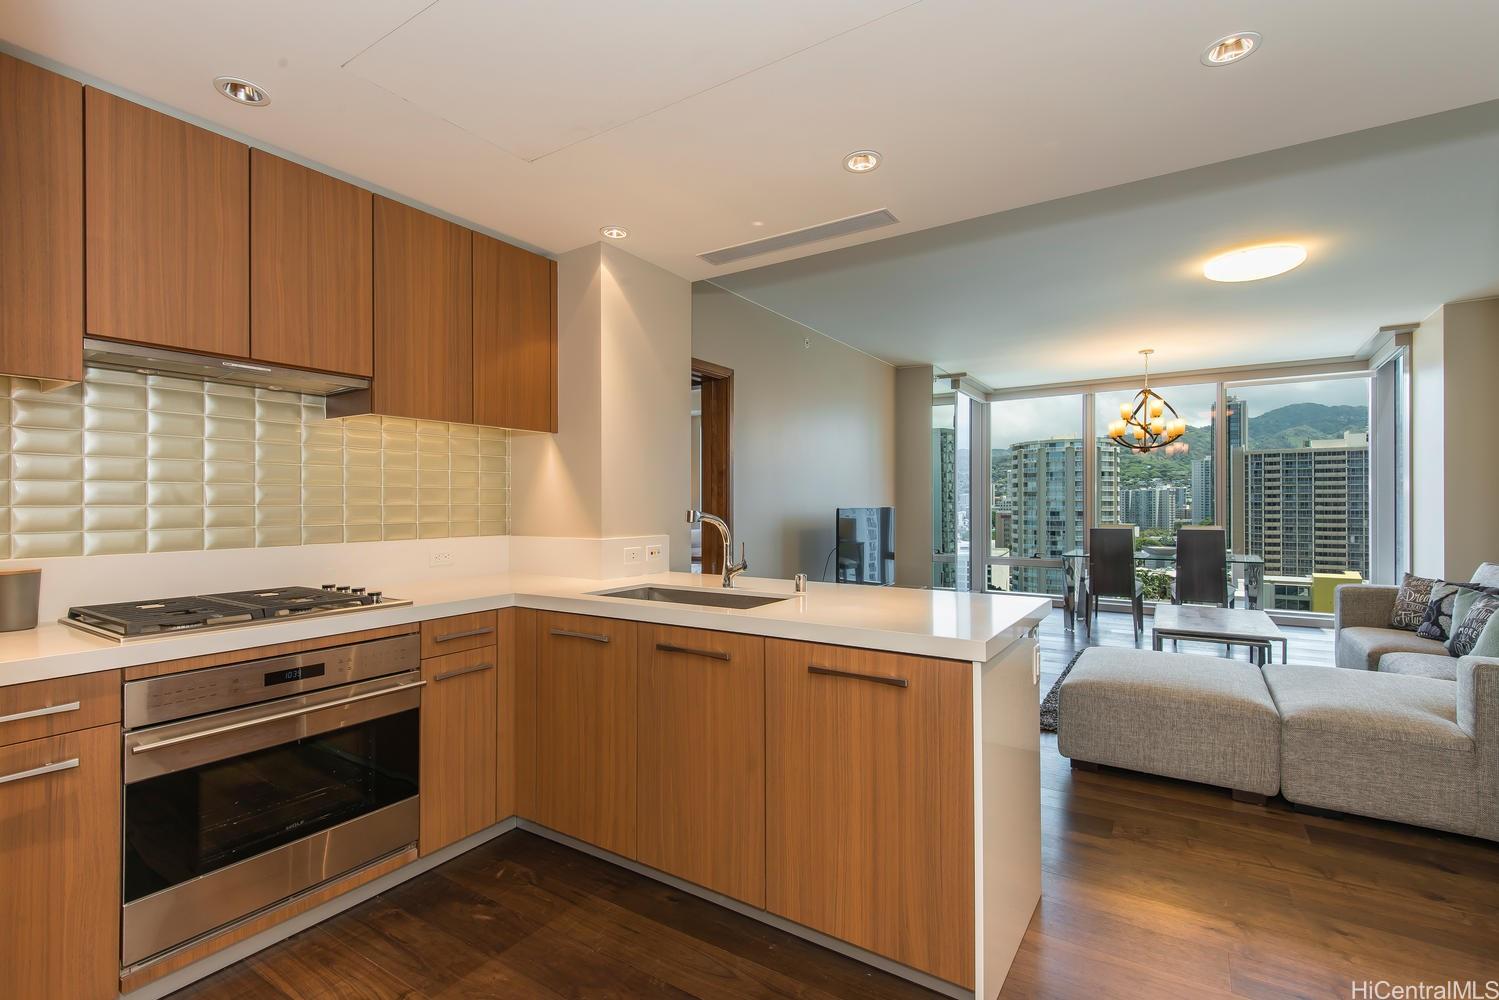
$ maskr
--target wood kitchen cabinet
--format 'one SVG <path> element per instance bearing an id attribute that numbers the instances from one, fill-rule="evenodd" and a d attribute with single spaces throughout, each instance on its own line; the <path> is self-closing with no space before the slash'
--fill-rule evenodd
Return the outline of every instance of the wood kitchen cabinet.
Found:
<path id="1" fill-rule="evenodd" d="M 972 664 L 773 639 L 766 641 L 766 908 L 774 913 L 971 989 L 975 978 Z"/>
<path id="2" fill-rule="evenodd" d="M 473 319 L 474 423 L 537 431 L 556 431 L 557 414 L 556 262 L 481 234 L 473 234 Z"/>
<path id="3" fill-rule="evenodd" d="M 636 624 L 620 620 L 553 613 L 538 614 L 535 644 L 534 819 L 549 828 L 632 859 L 637 850 Z"/>
<path id="4" fill-rule="evenodd" d="M 421 788 L 420 851 L 425 856 L 496 823 L 499 755 L 498 681 L 500 662 L 494 644 L 422 660 L 423 695 L 421 713 Z"/>
<path id="5" fill-rule="evenodd" d="M 113 1000 L 119 992 L 121 738 L 119 725 L 108 725 L 0 747 L 0 928 L 0 970 L 4 970 L 4 995 L 19 998 L 68 998 L 72 1000 Z"/>
<path id="6" fill-rule="evenodd" d="M 83 90 L 79 83 L 0 53 L 0 176 L 0 302 L 0 374 L 68 381 L 81 380 L 84 315 L 83 246 Z"/>
<path id="7" fill-rule="evenodd" d="M 250 151 L 250 249 L 254 259 L 250 288 L 250 356 L 268 363 L 368 377 L 373 373 L 373 196 L 366 190 L 257 149 Z"/>
<path id="8" fill-rule="evenodd" d="M 638 861 L 757 907 L 763 907 L 765 899 L 765 639 L 753 636 L 643 624 L 638 626 Z"/>
<path id="9" fill-rule="evenodd" d="M 374 199 L 374 370 L 371 403 L 375 413 L 466 423 L 473 423 L 472 281 L 472 234 L 468 229 L 377 195 Z"/>
<path id="10" fill-rule="evenodd" d="M 249 151 L 245 145 L 93 88 L 85 88 L 86 271 L 86 329 L 90 335 L 235 357 L 249 357 Z"/>

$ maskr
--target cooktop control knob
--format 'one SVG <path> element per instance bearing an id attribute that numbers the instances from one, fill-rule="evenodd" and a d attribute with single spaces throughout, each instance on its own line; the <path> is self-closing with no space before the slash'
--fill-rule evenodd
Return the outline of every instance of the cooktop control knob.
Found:
<path id="1" fill-rule="evenodd" d="M 327 591 L 332 591 L 336 589 L 336 585 L 331 583 L 321 585 L 321 589 Z"/>
<path id="2" fill-rule="evenodd" d="M 347 585 L 339 585 L 335 587 L 335 592 L 340 593 L 347 593 L 350 591 L 350 587 Z"/>
<path id="3" fill-rule="evenodd" d="M 383 592 L 379 591 L 371 591 L 368 595 L 374 602 L 379 603 L 383 597 Z"/>
<path id="4" fill-rule="evenodd" d="M 366 587 L 351 587 L 350 593 L 357 596 L 366 594 Z"/>

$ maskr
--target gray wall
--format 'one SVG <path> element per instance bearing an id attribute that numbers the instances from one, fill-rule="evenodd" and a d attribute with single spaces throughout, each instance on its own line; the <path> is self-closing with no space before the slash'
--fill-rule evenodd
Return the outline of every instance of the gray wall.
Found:
<path id="1" fill-rule="evenodd" d="M 710 283 L 697 282 L 692 295 L 692 356 L 734 369 L 733 456 L 734 541 L 747 543 L 751 575 L 785 578 L 801 571 L 818 580 L 834 542 L 834 510 L 841 506 L 895 505 L 895 368 L 757 306 Z M 897 541 L 906 529 L 903 512 L 897 511 Z M 685 469 L 690 458 L 684 449 L 682 462 Z"/>

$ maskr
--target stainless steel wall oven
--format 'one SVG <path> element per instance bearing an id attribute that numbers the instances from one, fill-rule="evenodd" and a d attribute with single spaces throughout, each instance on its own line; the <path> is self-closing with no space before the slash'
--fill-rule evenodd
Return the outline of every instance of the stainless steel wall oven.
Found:
<path id="1" fill-rule="evenodd" d="M 415 843 L 419 832 L 419 638 L 409 635 L 126 683 L 124 707 L 124 846 L 122 958 L 126 967 L 139 963 Z"/>

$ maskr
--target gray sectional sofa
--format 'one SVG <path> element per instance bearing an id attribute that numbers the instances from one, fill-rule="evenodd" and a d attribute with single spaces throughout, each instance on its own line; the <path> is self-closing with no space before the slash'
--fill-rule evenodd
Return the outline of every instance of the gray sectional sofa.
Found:
<path id="1" fill-rule="evenodd" d="M 1120 767 L 1231 788 L 1242 798 L 1277 794 L 1300 805 L 1396 821 L 1499 841 L 1499 660 L 1469 657 L 1453 660 L 1455 682 L 1427 676 L 1294 665 L 1255 665 L 1217 657 L 1097 647 L 1084 652 L 1067 676 L 1060 690 L 1058 747 L 1073 762 Z"/>
<path id="2" fill-rule="evenodd" d="M 1458 663 L 1442 642 L 1418 636 L 1415 632 L 1390 627 L 1399 587 L 1357 583 L 1336 588 L 1334 600 L 1335 664 L 1342 668 L 1436 678 L 1449 681 L 1456 680 Z M 1499 586 L 1499 565 L 1484 562 L 1474 574 L 1472 583 L 1488 586 Z"/>

